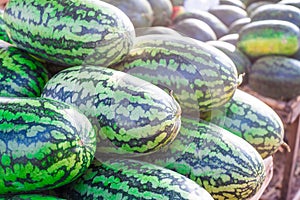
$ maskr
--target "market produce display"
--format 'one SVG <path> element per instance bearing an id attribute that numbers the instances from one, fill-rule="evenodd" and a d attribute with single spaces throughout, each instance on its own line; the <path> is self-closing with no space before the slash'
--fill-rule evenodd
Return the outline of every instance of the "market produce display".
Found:
<path id="1" fill-rule="evenodd" d="M 246 17 L 239 19 L 235 21 L 232 23 L 231 24 L 229 27 L 228 33 L 230 34 L 239 33 L 240 29 L 247 24 L 251 22 L 251 18 L 249 17 Z"/>
<path id="2" fill-rule="evenodd" d="M 234 45 L 228 42 L 223 41 L 219 40 L 215 40 L 217 41 L 208 41 L 207 43 L 215 47 L 220 50 L 228 56 L 233 62 L 234 63 L 238 73 L 238 75 L 242 75 L 243 77 L 243 83 L 247 83 L 248 79 L 248 75 L 250 71 L 251 63 L 250 59 L 240 50 Z"/>
<path id="3" fill-rule="evenodd" d="M 178 15 L 177 14 L 173 20 L 173 24 L 175 24 L 182 20 L 191 18 L 200 20 L 207 24 L 214 32 L 216 34 L 217 38 L 219 38 L 224 35 L 228 33 L 228 27 L 218 18 L 214 15 L 208 12 L 204 11 L 200 11 L 196 13 L 192 12 L 184 12 Z"/>
<path id="4" fill-rule="evenodd" d="M 233 0 L 220 0 L 219 3 L 219 4 L 224 5 L 231 5 L 239 7 L 245 10 L 246 6 L 245 5 L 242 1 L 238 0 L 239 1 Z"/>
<path id="5" fill-rule="evenodd" d="M 47 70 L 43 64 L 29 55 L 27 52 L 13 46 L 8 46 L 7 48 L 3 47 L 0 50 L 0 58 L 1 66 L 0 71 L 1 75 L 0 80 L 0 96 L 15 97 L 36 97 L 40 96 L 44 87 L 46 83 L 49 79 L 49 74 Z"/>
<path id="6" fill-rule="evenodd" d="M 251 0 L 220 0 L 216 6 L 208 6 L 206 10 L 186 9 L 186 1 L 180 0 L 103 0 L 30 0 L 26 1 L 10 0 L 0 15 L 0 199 L 139 199 L 234 200 L 251 199 L 262 190 L 268 175 L 264 160 L 271 157 L 283 146 L 287 146 L 284 136 L 284 125 L 275 111 L 257 98 L 243 91 L 245 85 L 261 95 L 281 100 L 289 100 L 299 96 L 300 50 L 299 8 L 295 2 L 272 0 L 267 1 Z M 281 5 L 288 9 L 281 10 Z"/>
<path id="7" fill-rule="evenodd" d="M 255 21 L 248 24 L 241 29 L 239 33 L 239 38 L 237 44 L 238 48 L 240 49 L 250 57 L 253 58 L 270 55 L 282 55 L 291 56 L 296 53 L 299 48 L 300 38 L 299 39 L 300 32 L 299 28 L 291 22 L 280 20 L 262 20 L 258 21 Z"/>
<path id="8" fill-rule="evenodd" d="M 127 159 L 110 159 L 102 163 L 96 160 L 91 165 L 84 175 L 71 184 L 65 189 L 66 191 L 64 196 L 68 199 L 150 199 L 161 199 L 188 200 L 192 199 L 203 200 L 213 200 L 210 194 L 196 183 L 188 178 L 175 172 L 150 163 Z"/>
<path id="9" fill-rule="evenodd" d="M 298 0 L 282 0 L 277 3 L 279 4 L 289 5 L 296 6 L 294 7 L 300 8 L 300 1 Z"/>
<path id="10" fill-rule="evenodd" d="M 7 34 L 5 30 L 5 22 L 3 21 L 3 17 L 4 11 L 2 10 L 0 10 L 0 40 L 2 40 L 7 42 L 11 42 L 8 35 Z"/>
<path id="11" fill-rule="evenodd" d="M 97 149 L 100 153 L 117 154 L 135 155 L 141 153 L 149 153 L 159 149 L 173 141 L 177 134 L 180 128 L 180 123 L 181 109 L 179 105 L 172 96 L 150 83 L 122 72 L 107 68 L 103 68 L 98 66 L 80 66 L 78 67 L 71 67 L 60 72 L 50 79 L 45 87 L 42 95 L 43 97 L 55 99 L 75 106 L 88 116 L 96 130 L 98 140 Z"/>
<path id="12" fill-rule="evenodd" d="M 163 88 L 167 88 L 172 90 L 182 109 L 183 115 L 199 115 L 199 111 L 205 111 L 220 106 L 229 101 L 238 85 L 237 69 L 231 59 L 219 50 L 205 43 L 185 37 L 179 37 L 164 35 L 148 35 L 137 37 L 132 49 L 123 61 L 112 66 L 112 68 L 123 71 L 127 73 L 138 77 L 157 85 Z"/>
<path id="13" fill-rule="evenodd" d="M 0 195 L 5 194 L 38 190 L 44 190 L 58 187 L 69 183 L 79 177 L 87 169 L 94 157 L 96 146 L 96 137 L 95 132 L 88 118 L 72 106 L 58 101 L 37 97 L 38 98 L 12 97 L 0 97 L 0 119 L 1 123 L 0 128 L 1 133 L 0 138 L 0 153 L 1 157 L 0 170 Z"/>
<path id="14" fill-rule="evenodd" d="M 141 159 L 175 171 L 195 181 L 210 193 L 214 199 L 247 199 L 254 195 L 256 191 L 260 188 L 265 177 L 265 168 L 262 158 L 252 146 L 244 140 L 217 126 L 198 119 L 188 118 L 182 118 L 182 127 L 178 135 L 175 140 L 167 149 L 163 149 L 159 152 L 150 155 Z"/>
<path id="15" fill-rule="evenodd" d="M 105 2 L 115 6 L 121 10 L 128 16 L 130 20 L 133 24 L 135 29 L 137 28 L 148 27 L 152 26 L 154 19 L 153 8 L 152 10 L 151 4 L 147 1 L 149 0 L 121 0 L 123 1 L 117 0 L 102 0 Z"/>
<path id="16" fill-rule="evenodd" d="M 137 36 L 149 35 L 154 34 L 164 34 L 176 36 L 180 36 L 182 35 L 173 29 L 169 27 L 161 26 L 155 26 L 153 27 L 139 28 L 135 29 L 136 35 Z"/>
<path id="17" fill-rule="evenodd" d="M 268 20 L 281 20 L 290 22 L 296 25 L 297 26 L 299 26 L 300 22 L 300 9 L 293 6 L 288 5 L 272 4 L 268 4 L 259 7 L 252 12 L 250 16 L 250 17 L 253 22 L 255 21 Z"/>
<path id="18" fill-rule="evenodd" d="M 192 38 L 202 41 L 206 41 L 215 40 L 217 39 L 217 37 L 215 33 L 211 27 L 206 23 L 200 20 L 193 18 L 189 18 L 181 20 L 180 21 L 174 24 L 173 24 L 172 28 L 177 31 L 181 33 L 183 35 Z"/>
<path id="19" fill-rule="evenodd" d="M 231 33 L 233 34 L 229 34 L 225 35 L 218 39 L 220 41 L 222 41 L 227 42 L 231 44 L 236 45 L 239 38 L 239 34 L 237 33 Z"/>
<path id="20" fill-rule="evenodd" d="M 172 4 L 170 0 L 147 0 L 150 4 L 153 11 L 153 14 L 154 20 L 152 24 L 154 26 L 169 26 L 171 23 L 172 8 Z"/>
<path id="21" fill-rule="evenodd" d="M 215 7 L 214 7 L 209 10 L 209 12 L 213 14 L 221 20 L 225 25 L 229 27 L 233 22 L 239 19 L 244 18 L 248 16 L 247 12 L 243 9 L 237 6 L 231 5 L 219 5 Z"/>
<path id="22" fill-rule="evenodd" d="M 242 91 L 238 89 L 237 90 L 234 95 L 228 103 L 223 106 L 219 108 L 206 113 L 202 113 L 204 119 L 218 125 L 244 139 L 252 145 L 260 154 L 264 159 L 274 154 L 283 143 L 284 132 L 284 128 L 283 124 L 281 120 L 274 110 L 261 101 L 255 97 Z"/>
<path id="23" fill-rule="evenodd" d="M 251 73 L 249 79 L 249 86 L 254 90 L 262 94 L 267 97 L 280 100 L 290 100 L 300 95 L 300 61 L 296 59 L 287 57 L 280 55 L 282 56 L 265 56 L 257 60 L 253 63 Z"/>
<path id="24" fill-rule="evenodd" d="M 38 194 L 21 194 L 19 195 L 8 196 L 4 199 L 9 200 L 42 200 L 40 199 L 47 200 L 65 200 L 65 199 L 53 196 Z"/>
<path id="25" fill-rule="evenodd" d="M 76 1 L 66 1 L 62 0 L 48 1 L 38 1 L 34 0 L 24 1 L 11 0 L 7 6 L 3 16 L 6 26 L 6 30 L 12 41 L 16 46 L 29 52 L 41 58 L 58 64 L 72 66 L 84 63 L 91 64 L 108 65 L 122 59 L 128 52 L 132 44 L 134 37 L 134 28 L 132 23 L 124 13 L 116 7 L 102 1 L 90 1 L 86 0 Z"/>

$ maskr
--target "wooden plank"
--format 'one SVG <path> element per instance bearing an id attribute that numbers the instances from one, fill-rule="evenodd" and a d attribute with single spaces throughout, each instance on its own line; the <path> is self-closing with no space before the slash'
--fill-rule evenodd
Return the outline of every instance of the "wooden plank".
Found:
<path id="1" fill-rule="evenodd" d="M 249 200 L 259 200 L 262 195 L 269 184 L 273 176 L 273 159 L 271 155 L 270 157 L 269 157 L 265 159 L 264 160 L 265 167 L 266 169 L 266 178 L 262 186 L 258 192 L 257 192 L 255 196 L 254 196 Z"/>
<path id="2" fill-rule="evenodd" d="M 293 100 L 288 103 L 288 107 L 289 105 L 291 109 L 291 111 L 292 112 L 290 116 L 289 122 L 294 122 L 296 119 L 300 114 L 300 99 L 299 97 Z"/>
<path id="3" fill-rule="evenodd" d="M 300 200 L 300 190 L 299 190 L 294 197 L 293 200 Z"/>
<path id="4" fill-rule="evenodd" d="M 296 165 L 296 162 L 298 154 L 300 135 L 300 117 L 298 117 L 296 121 L 293 123 L 286 126 L 286 134 L 288 141 L 289 146 L 291 150 L 291 152 L 287 152 L 286 155 L 286 161 L 284 169 L 284 170 L 281 193 L 281 199 L 284 200 L 290 200 L 291 198 L 291 191 L 294 179 L 294 173 Z"/>

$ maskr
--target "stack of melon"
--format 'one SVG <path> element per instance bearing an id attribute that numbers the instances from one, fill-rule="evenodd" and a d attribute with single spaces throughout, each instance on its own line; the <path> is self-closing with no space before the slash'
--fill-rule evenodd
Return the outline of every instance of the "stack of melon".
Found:
<path id="1" fill-rule="evenodd" d="M 222 0 L 219 5 L 207 11 L 200 11 L 196 13 L 186 12 L 181 7 L 181 11 L 177 14 L 173 21 L 173 27 L 187 19 L 200 20 L 209 24 L 217 37 L 217 40 L 213 39 L 215 35 L 211 34 L 208 43 L 221 50 L 229 56 L 234 62 L 238 70 L 239 74 L 244 74 L 243 84 L 248 84 L 255 91 L 265 96 L 280 100 L 290 100 L 296 97 L 300 94 L 299 88 L 299 75 L 300 71 L 299 54 L 299 37 L 300 7 L 298 1 L 282 0 L 271 0 L 267 1 L 251 0 L 242 0 L 236 1 Z M 221 22 L 215 21 L 214 25 L 210 25 L 207 20 L 203 18 L 204 12 L 207 17 L 209 12 Z M 185 26 L 185 30 L 182 33 L 193 36 L 194 25 Z M 203 33 L 197 29 L 197 33 L 202 37 L 194 37 L 203 41 L 208 41 L 202 36 L 207 34 L 207 29 L 202 27 L 206 32 Z M 218 28 L 223 26 L 223 29 Z"/>
<path id="2" fill-rule="evenodd" d="M 290 100 L 300 95 L 300 91 L 299 88 L 300 84 L 299 80 L 300 74 L 299 47 L 300 43 L 299 39 L 300 31 L 299 27 L 300 19 L 300 10 L 296 4 L 292 4 L 288 1 L 283 1 L 276 3 L 271 3 L 259 7 L 252 11 L 250 15 L 251 22 L 240 30 L 240 37 L 237 46 L 251 58 L 253 63 L 249 76 L 249 86 L 255 91 L 265 96 L 279 100 Z"/>
<path id="3" fill-rule="evenodd" d="M 266 170 L 263 159 L 273 155 L 283 143 L 283 125 L 276 113 L 258 99 L 237 89 L 241 82 L 236 60 L 212 45 L 175 30 L 175 24 L 171 24 L 172 5 L 170 0 L 160 1 L 128 1 L 116 1 L 84 0 L 26 1 L 10 0 L 4 11 L 3 18 L 4 36 L 8 37 L 7 43 L 1 42 L 0 61 L 0 197 L 16 199 L 28 198 L 33 199 L 47 198 L 54 199 L 248 199 L 254 196 L 261 187 L 266 177 Z M 159 28 L 150 32 L 137 31 L 140 26 Z M 139 19 L 132 9 L 137 4 L 143 17 Z M 215 34 L 214 39 L 220 37 L 212 27 L 210 32 Z M 227 31 L 226 23 L 222 21 L 223 29 Z M 202 12 L 203 16 L 215 16 Z M 210 22 L 218 21 L 222 22 L 215 17 Z"/>

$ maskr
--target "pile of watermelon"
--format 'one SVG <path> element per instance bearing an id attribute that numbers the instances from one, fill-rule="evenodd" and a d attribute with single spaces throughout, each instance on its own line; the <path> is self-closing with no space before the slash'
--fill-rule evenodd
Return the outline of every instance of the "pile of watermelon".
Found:
<path id="1" fill-rule="evenodd" d="M 185 199 L 193 200 L 224 199 L 252 199 L 262 187 L 267 175 L 264 159 L 270 158 L 281 146 L 285 146 L 283 123 L 275 111 L 260 100 L 242 90 L 241 86 L 246 85 L 262 95 L 276 99 L 289 100 L 300 94 L 299 28 L 300 16 L 300 5 L 294 1 L 220 0 L 219 4 L 206 10 L 185 11 L 184 1 L 166 0 L 53 0 L 30 0 L 24 1 L 10 0 L 0 13 L 0 198 L 11 199 Z"/>

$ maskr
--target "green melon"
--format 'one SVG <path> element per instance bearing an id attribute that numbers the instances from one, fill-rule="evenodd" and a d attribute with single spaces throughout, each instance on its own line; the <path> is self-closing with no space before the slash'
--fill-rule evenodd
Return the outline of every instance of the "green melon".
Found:
<path id="1" fill-rule="evenodd" d="M 93 160 L 96 149 L 96 135 L 91 123 L 86 116 L 70 105 L 54 100 L 43 98 L 26 98 L 0 97 L 0 194 L 9 194 L 39 191 L 43 191 L 59 187 L 73 181 L 83 174 Z"/>
<path id="2" fill-rule="evenodd" d="M 290 56 L 294 54 L 298 51 L 300 42 L 300 31 L 298 27 L 292 23 L 287 21 L 279 20 L 264 20 L 252 22 L 246 25 L 240 30 L 239 35 L 239 39 L 237 43 L 237 47 L 241 50 L 247 55 L 252 58 L 256 58 L 269 55 L 281 55 Z"/>
<path id="3" fill-rule="evenodd" d="M 123 1 L 117 0 L 102 0 L 117 7 L 125 13 L 129 18 L 133 24 L 135 28 L 149 27 L 152 26 L 153 20 L 154 20 L 154 16 L 152 8 L 150 4 L 147 0 L 121 0 Z"/>
<path id="4" fill-rule="evenodd" d="M 283 56 L 266 56 L 257 60 L 252 66 L 251 72 L 249 76 L 249 87 L 260 94 L 267 97 L 273 98 L 279 100 L 290 100 L 297 97 L 300 93 L 300 61 L 296 59 Z"/>
<path id="5" fill-rule="evenodd" d="M 17 0 L 10 0 L 4 12 L 4 19 L 6 26 L 6 30 L 11 40 L 16 46 L 29 52 L 37 57 L 57 64 L 71 66 L 82 64 L 82 63 L 105 66 L 121 60 L 126 56 L 132 46 L 133 40 L 135 36 L 133 24 L 127 16 L 119 9 L 114 6 L 102 1 L 98 1 L 83 0 L 79 1 L 75 0 L 53 0 L 55 1 L 41 0 L 38 1 L 32 0 L 21 1 Z"/>
<path id="6" fill-rule="evenodd" d="M 173 7 L 171 1 L 169 0 L 148 0 L 151 6 L 153 11 L 154 19 L 152 26 L 169 26 L 171 23 L 171 16 L 173 11 Z"/>
<path id="7" fill-rule="evenodd" d="M 179 105 L 173 97 L 158 87 L 150 83 L 125 73 L 108 68 L 87 65 L 85 66 L 71 67 L 60 72 L 50 79 L 43 90 L 42 97 L 55 99 L 75 106 L 83 112 L 91 121 L 97 133 L 97 157 L 108 156 L 137 156 L 143 154 L 148 154 L 158 150 L 173 141 L 179 131 L 180 125 L 181 110 Z"/>
<path id="8" fill-rule="evenodd" d="M 271 156 L 278 150 L 280 146 L 284 144 L 284 128 L 283 123 L 275 111 L 260 100 L 253 96 L 244 92 L 241 90 L 237 89 L 234 95 L 230 101 L 222 107 L 218 109 L 212 110 L 209 114 L 205 119 L 227 130 L 244 139 L 252 145 L 260 154 L 264 158 Z M 202 117 L 206 116 L 202 113 Z"/>
<path id="9" fill-rule="evenodd" d="M 213 200 L 210 194 L 196 183 L 188 178 L 173 171 L 145 162 L 127 159 L 110 159 L 102 163 L 96 160 L 92 164 L 85 174 L 66 188 L 66 195 L 67 199 L 111 199 L 150 200 L 154 199 L 175 200 Z"/>
<path id="10" fill-rule="evenodd" d="M 10 46 L 6 48 L 0 48 L 0 67 L 0 96 L 13 97 L 39 97 L 46 83 L 49 79 L 49 74 L 43 64 L 33 58 L 26 52 L 20 49 L 13 46 Z"/>

